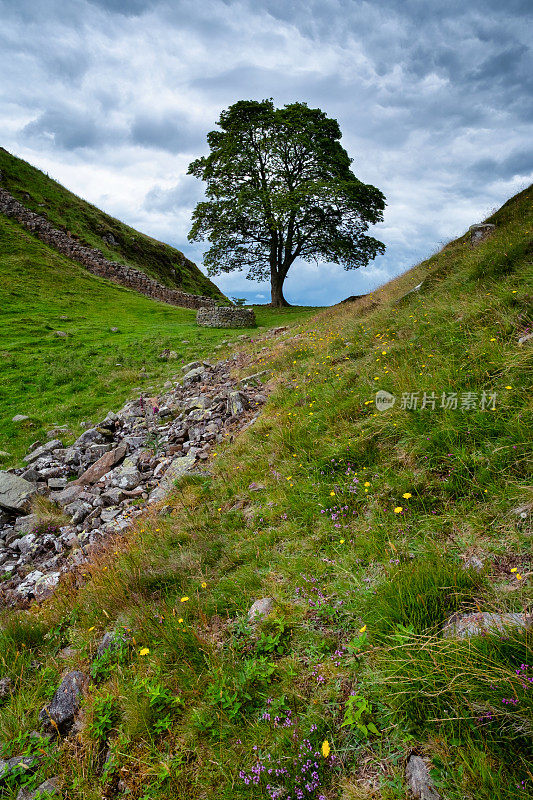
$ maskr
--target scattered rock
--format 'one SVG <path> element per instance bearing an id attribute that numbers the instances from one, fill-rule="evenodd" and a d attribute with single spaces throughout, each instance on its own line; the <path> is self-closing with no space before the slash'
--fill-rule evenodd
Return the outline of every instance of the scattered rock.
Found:
<path id="1" fill-rule="evenodd" d="M 21 422 L 26 420 L 29 419 L 29 416 L 21 414 L 17 414 L 12 418 L 12 422 Z"/>
<path id="2" fill-rule="evenodd" d="M 37 769 L 40 759 L 36 756 L 18 756 L 5 760 L 0 759 L 0 788 L 4 789 L 15 780 L 33 772 Z"/>
<path id="3" fill-rule="evenodd" d="M 59 777 L 54 777 L 49 779 L 48 779 L 39 785 L 35 790 L 31 791 L 26 788 L 22 787 L 17 795 L 16 800 L 40 800 L 44 797 L 49 798 L 59 797 L 60 796 L 58 788 L 59 784 Z"/>
<path id="4" fill-rule="evenodd" d="M 260 618 L 268 616 L 271 612 L 274 606 L 274 600 L 270 597 L 265 597 L 255 601 L 248 612 L 248 619 L 250 622 L 259 620 Z"/>
<path id="5" fill-rule="evenodd" d="M 54 330 L 54 335 L 59 338 L 67 338 L 67 333 L 63 331 L 57 330 L 55 332 Z"/>
<path id="6" fill-rule="evenodd" d="M 152 503 L 157 502 L 165 498 L 173 488 L 175 483 L 194 466 L 196 459 L 196 454 L 192 453 L 183 457 L 174 459 L 169 466 L 164 476 L 159 485 L 150 495 L 149 502 Z"/>
<path id="7" fill-rule="evenodd" d="M 411 755 L 408 760 L 406 766 L 406 778 L 411 794 L 418 800 L 439 800 L 440 796 L 436 791 L 425 762 L 420 756 L 415 755 Z"/>
<path id="8" fill-rule="evenodd" d="M 31 483 L 16 475 L 4 471 L 0 471 L 0 507 L 5 509 L 10 512 L 19 513 L 29 511 L 32 496 L 36 493 L 36 487 Z"/>
<path id="9" fill-rule="evenodd" d="M 496 226 L 494 224 L 482 223 L 470 226 L 469 230 L 470 234 L 470 241 L 473 246 L 477 244 L 484 239 L 493 232 Z"/>
<path id="10" fill-rule="evenodd" d="M 12 686 L 12 681 L 10 677 L 5 677 L 0 680 L 0 699 L 4 699 L 11 694 Z"/>
<path id="11" fill-rule="evenodd" d="M 524 335 L 518 339 L 518 345 L 521 346 L 527 342 L 533 340 L 533 332 Z"/>
<path id="12" fill-rule="evenodd" d="M 54 736 L 58 735 L 63 736 L 69 731 L 74 721 L 75 716 L 79 709 L 83 690 L 86 684 L 86 677 L 81 671 L 75 670 L 65 676 L 55 693 L 50 703 L 41 710 L 39 717 L 44 730 Z"/>
<path id="13" fill-rule="evenodd" d="M 510 628 L 528 630 L 533 625 L 533 617 L 518 613 L 502 613 L 479 612 L 470 614 L 454 614 L 445 624 L 442 630 L 443 638 L 454 638 L 465 639 L 475 636 L 491 634 L 505 634 Z"/>
<path id="14" fill-rule="evenodd" d="M 126 444 L 122 443 L 118 446 L 103 455 L 82 474 L 75 482 L 77 484 L 94 484 L 118 464 L 125 456 L 128 449 Z"/>
<path id="15" fill-rule="evenodd" d="M 63 445 L 61 441 L 57 439 L 54 439 L 37 448 L 30 453 L 25 456 L 24 459 L 27 463 L 31 463 L 41 457 L 50 453 L 54 450 L 63 447 Z"/>

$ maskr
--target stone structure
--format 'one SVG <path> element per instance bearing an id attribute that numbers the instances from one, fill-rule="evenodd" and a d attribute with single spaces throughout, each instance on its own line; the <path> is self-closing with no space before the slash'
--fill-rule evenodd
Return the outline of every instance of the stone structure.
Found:
<path id="1" fill-rule="evenodd" d="M 179 290 L 166 287 L 139 270 L 116 262 L 107 260 L 99 250 L 84 246 L 67 233 L 54 227 L 42 216 L 28 210 L 11 195 L 7 190 L 0 188 L 0 213 L 13 218 L 34 235 L 64 255 L 78 262 L 91 273 L 168 304 L 195 309 L 216 307 L 215 300 L 209 297 L 193 295 Z"/>
<path id="2" fill-rule="evenodd" d="M 493 232 L 496 226 L 493 224 L 485 223 L 481 223 L 470 226 L 469 230 L 470 234 L 470 241 L 471 245 L 475 245 L 484 239 Z"/>
<path id="3" fill-rule="evenodd" d="M 256 323 L 255 312 L 251 309 L 239 307 L 218 307 L 216 308 L 201 308 L 198 312 L 196 318 L 197 324 L 202 326 L 222 328 L 242 328 L 255 327 Z"/>

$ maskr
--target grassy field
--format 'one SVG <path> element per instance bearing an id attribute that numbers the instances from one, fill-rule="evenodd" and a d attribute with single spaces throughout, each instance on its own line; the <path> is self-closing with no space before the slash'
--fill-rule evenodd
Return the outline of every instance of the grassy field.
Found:
<path id="1" fill-rule="evenodd" d="M 96 422 L 110 410 L 118 409 L 135 388 L 159 387 L 186 362 L 213 356 L 213 348 L 222 341 L 234 342 L 244 331 L 198 328 L 195 323 L 195 311 L 163 304 L 94 276 L 23 231 L 17 223 L 0 216 L 0 361 L 2 378 L 0 388 L 0 449 L 10 454 L 0 461 L 3 467 L 16 463 L 31 442 L 42 437 L 53 425 L 68 424 L 78 436 L 80 422 L 90 419 Z M 256 308 L 258 328 L 247 331 L 252 337 L 267 327 L 305 318 L 313 311 L 297 307 L 276 311 L 260 306 Z M 176 351 L 180 358 L 167 362 L 157 357 L 166 348 Z M 29 415 L 29 420 L 17 424 L 11 421 L 16 414 Z M 58 330 L 67 334 L 66 339 L 56 336 Z"/>
<path id="2" fill-rule="evenodd" d="M 0 185 L 7 190 L 28 209 L 46 217 L 52 224 L 67 231 L 82 243 L 100 250 L 106 258 L 135 267 L 168 286 L 178 287 L 187 292 L 213 297 L 222 304 L 228 302 L 216 285 L 212 282 L 189 260 L 178 250 L 141 233 L 110 216 L 74 194 L 39 170 L 0 147 Z M 114 244 L 110 244 L 101 237 L 110 235 L 114 238 Z"/>
<path id="3" fill-rule="evenodd" d="M 4 611 L 0 644 L 0 670 L 14 681 L 14 690 L 0 711 L 2 757 L 40 749 L 44 762 L 25 782 L 32 786 L 56 773 L 70 799 L 95 800 L 125 792 L 137 800 L 290 800 L 399 800 L 408 796 L 403 770 L 409 753 L 424 755 L 441 798 L 448 800 L 525 800 L 533 795 L 533 633 L 517 630 L 465 640 L 443 639 L 438 631 L 453 611 L 531 611 L 531 514 L 516 507 L 533 507 L 531 480 L 531 343 L 519 347 L 517 339 L 532 328 L 531 189 L 514 198 L 493 217 L 498 230 L 473 250 L 463 237 L 367 299 L 325 311 L 298 325 L 299 339 L 247 344 L 256 368 L 270 370 L 272 394 L 259 421 L 234 441 L 222 446 L 211 464 L 212 478 L 185 478 L 176 490 L 169 515 L 147 514 L 91 568 L 65 582 L 51 602 L 24 612 Z M 92 672 L 77 736 L 57 746 L 32 737 L 39 712 L 67 668 Z M 93 660 L 104 630 L 122 630 L 125 639 L 111 656 Z M 273 597 L 273 614 L 254 626 L 246 614 L 255 598 Z M 380 413 L 375 406 L 376 389 L 385 389 L 397 397 L 394 407 Z M 480 571 L 464 565 L 473 555 L 483 563 Z M 399 299 L 423 279 L 422 290 Z"/>

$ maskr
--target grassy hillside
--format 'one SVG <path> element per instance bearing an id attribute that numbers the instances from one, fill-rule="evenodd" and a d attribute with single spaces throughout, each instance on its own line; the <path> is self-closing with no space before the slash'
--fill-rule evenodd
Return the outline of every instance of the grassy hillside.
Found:
<path id="1" fill-rule="evenodd" d="M 514 198 L 493 217 L 497 232 L 473 250 L 463 237 L 369 298 L 326 311 L 291 332 L 287 342 L 249 344 L 254 366 L 270 370 L 272 394 L 260 420 L 233 443 L 222 446 L 212 464 L 213 478 L 185 478 L 172 499 L 172 514 L 147 514 L 91 568 L 70 581 L 42 608 L 3 613 L 0 664 L 15 686 L 0 712 L 0 735 L 4 757 L 39 748 L 46 754 L 37 774 L 26 779 L 32 786 L 57 773 L 70 799 L 110 797 L 240 800 L 346 800 L 406 798 L 405 761 L 413 751 L 425 757 L 440 797 L 449 800 L 525 800 L 533 795 L 533 633 L 515 629 L 465 640 L 441 638 L 440 627 L 456 611 L 522 612 L 531 608 L 531 440 L 531 342 L 518 346 L 518 340 L 532 325 L 531 189 Z M 93 672 L 76 736 L 56 746 L 31 738 L 38 712 L 67 668 Z M 122 630 L 125 640 L 112 656 L 93 660 L 104 630 Z M 252 626 L 246 617 L 253 600 L 268 596 L 275 600 L 272 616 Z M 374 402 L 377 388 L 397 397 L 394 407 L 378 412 Z M 418 407 L 402 407 L 402 398 L 418 393 Z M 421 291 L 398 299 L 425 278 Z"/>
<path id="2" fill-rule="evenodd" d="M 198 328 L 195 323 L 196 312 L 158 302 L 90 274 L 80 266 L 33 237 L 15 222 L 0 215 L 0 366 L 2 378 L 0 389 L 0 450 L 11 454 L 0 460 L 0 466 L 12 465 L 25 453 L 28 445 L 57 424 L 68 424 L 74 434 L 80 430 L 79 423 L 90 418 L 95 422 L 108 411 L 119 408 L 135 387 L 159 386 L 184 364 L 199 358 L 212 356 L 214 346 L 225 340 L 234 342 L 241 331 Z M 292 308 L 281 314 L 270 309 L 257 307 L 258 329 L 309 316 L 311 309 Z M 176 351 L 180 359 L 168 363 L 157 358 L 165 347 Z M 31 418 L 23 423 L 12 423 L 12 416 L 25 414 Z M 58 338 L 56 331 L 67 333 L 66 338 Z"/>
<path id="3" fill-rule="evenodd" d="M 222 302 L 227 300 L 217 287 L 189 260 L 177 249 L 149 237 L 120 222 L 77 196 L 33 166 L 9 153 L 0 146 L 0 184 L 27 208 L 46 217 L 50 223 L 67 231 L 85 245 L 99 249 L 106 258 L 134 267 L 170 287 L 176 287 L 190 293 L 212 297 Z M 116 243 L 110 244 L 102 238 L 111 234 Z"/>

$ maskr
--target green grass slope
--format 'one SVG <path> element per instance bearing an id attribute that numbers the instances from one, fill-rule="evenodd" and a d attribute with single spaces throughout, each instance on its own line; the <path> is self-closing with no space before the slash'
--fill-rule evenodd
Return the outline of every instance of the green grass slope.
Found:
<path id="1" fill-rule="evenodd" d="M 115 219 L 74 194 L 39 170 L 0 147 L 0 161 L 1 185 L 28 209 L 46 217 L 50 223 L 67 231 L 82 244 L 99 249 L 106 258 L 138 269 L 167 286 L 179 288 L 190 293 L 212 297 L 222 303 L 227 300 L 217 287 L 189 260 L 178 250 L 143 234 Z M 101 238 L 110 233 L 118 243 L 111 246 Z"/>
<path id="2" fill-rule="evenodd" d="M 164 304 L 95 276 L 33 237 L 15 222 L 0 215 L 0 443 L 0 450 L 10 454 L 0 459 L 0 467 L 16 464 L 31 442 L 45 435 L 56 424 L 69 424 L 73 435 L 80 430 L 79 423 L 90 418 L 95 421 L 109 410 L 117 409 L 131 394 L 133 387 L 157 387 L 179 370 L 180 365 L 202 357 L 212 357 L 214 346 L 225 340 L 234 341 L 242 331 L 200 328 L 195 325 L 196 311 Z M 256 312 L 259 329 L 310 316 L 311 309 L 289 308 L 284 314 L 259 306 Z M 157 357 L 165 347 L 177 351 L 179 360 L 163 362 Z M 19 413 L 30 417 L 25 422 L 13 423 L 11 418 Z M 67 338 L 58 338 L 56 331 L 66 332 Z"/>
<path id="3" fill-rule="evenodd" d="M 24 779 L 31 787 L 55 773 L 69 798 L 91 800 L 123 793 L 137 800 L 251 800 L 399 800 L 408 797 L 404 764 L 413 751 L 425 758 L 440 797 L 449 800 L 525 800 L 533 795 L 533 632 L 514 629 L 464 640 L 441 638 L 440 627 L 454 611 L 524 612 L 532 608 L 531 342 L 517 345 L 532 325 L 531 188 L 508 203 L 493 218 L 497 232 L 473 250 L 464 236 L 369 298 L 324 312 L 267 346 L 261 341 L 250 344 L 251 368 L 270 370 L 272 394 L 259 421 L 234 441 L 221 447 L 211 465 L 212 477 L 183 479 L 171 501 L 170 515 L 147 514 L 93 566 L 68 583 L 43 607 L 2 615 L 0 670 L 13 681 L 13 690 L 0 710 L 2 757 L 38 750 L 43 756 L 37 773 Z M 54 745 L 32 737 L 38 714 L 67 668 L 92 673 L 76 737 Z M 124 641 L 109 655 L 94 659 L 102 633 L 112 628 L 124 632 Z M 250 625 L 246 613 L 255 599 L 270 596 L 275 602 L 271 616 Z M 398 399 L 386 412 L 375 408 L 376 389 L 387 390 Z M 483 563 L 480 571 L 465 564 L 474 555 Z M 424 278 L 421 291 L 399 298 Z"/>

